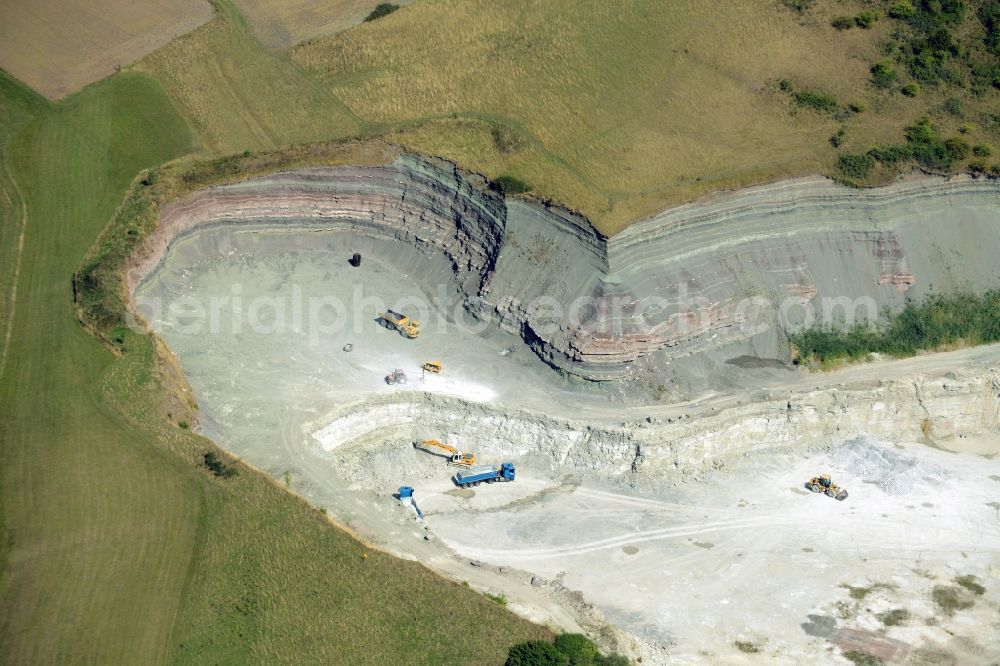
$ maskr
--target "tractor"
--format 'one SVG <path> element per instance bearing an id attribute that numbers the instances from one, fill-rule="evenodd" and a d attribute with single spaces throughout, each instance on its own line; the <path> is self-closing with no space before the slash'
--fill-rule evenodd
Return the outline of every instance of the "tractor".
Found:
<path id="1" fill-rule="evenodd" d="M 397 384 L 405 384 L 407 380 L 405 372 L 403 369 L 395 369 L 385 377 L 385 382 L 390 385 Z"/>
<path id="2" fill-rule="evenodd" d="M 806 489 L 816 493 L 822 493 L 839 501 L 845 500 L 848 496 L 847 490 L 833 483 L 830 474 L 826 473 L 818 477 L 814 477 L 804 484 Z"/>

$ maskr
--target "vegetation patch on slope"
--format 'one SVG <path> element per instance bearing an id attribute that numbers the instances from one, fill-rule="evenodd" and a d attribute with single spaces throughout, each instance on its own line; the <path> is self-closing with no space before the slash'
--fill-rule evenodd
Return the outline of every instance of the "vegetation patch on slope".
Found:
<path id="1" fill-rule="evenodd" d="M 982 295 L 963 293 L 948 295 L 932 295 L 919 302 L 909 302 L 903 310 L 897 313 L 884 312 L 883 321 L 876 323 L 860 323 L 847 330 L 829 326 L 812 328 L 793 334 L 790 339 L 797 353 L 797 362 L 813 362 L 823 364 L 843 359 L 860 360 L 876 353 L 899 357 L 911 356 L 922 350 L 935 350 L 960 345 L 974 345 L 1000 342 L 1000 290 L 991 290 Z"/>

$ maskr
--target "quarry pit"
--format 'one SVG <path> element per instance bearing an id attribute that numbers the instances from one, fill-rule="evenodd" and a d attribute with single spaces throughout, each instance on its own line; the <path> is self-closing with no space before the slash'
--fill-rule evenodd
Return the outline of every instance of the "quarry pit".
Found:
<path id="1" fill-rule="evenodd" d="M 1000 346 L 977 347 L 815 373 L 791 365 L 786 331 L 820 316 L 869 314 L 926 294 L 1000 287 L 1000 186 L 987 180 L 912 178 L 879 190 L 855 191 L 810 177 L 723 195 L 665 212 L 607 239 L 576 214 L 544 203 L 504 198 L 481 179 L 442 161 L 405 156 L 386 166 L 302 169 L 203 191 L 167 208 L 145 255 L 135 258 L 127 276 L 136 312 L 175 352 L 201 407 L 200 430 L 235 455 L 278 479 L 374 544 L 508 600 L 510 609 L 559 629 L 585 631 L 605 646 L 651 663 L 747 663 L 758 654 L 789 664 L 809 658 L 847 664 L 844 653 L 858 650 L 892 663 L 988 663 L 1000 655 L 1000 471 Z M 489 463 L 511 460 L 518 466 L 517 482 L 459 490 L 445 461 L 412 447 L 424 437 L 453 442 Z M 421 320 L 421 336 L 411 341 L 376 324 L 377 315 L 391 307 Z M 824 470 L 851 491 L 845 503 L 808 493 L 802 483 Z M 392 496 L 403 485 L 414 486 L 423 521 Z M 405 369 L 407 384 L 386 384 L 385 375 Z M 441 375 L 419 370 L 427 359 L 443 362 Z"/>

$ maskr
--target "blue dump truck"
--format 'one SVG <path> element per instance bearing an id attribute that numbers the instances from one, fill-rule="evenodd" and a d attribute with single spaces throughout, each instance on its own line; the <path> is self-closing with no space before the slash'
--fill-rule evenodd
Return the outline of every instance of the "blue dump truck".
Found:
<path id="1" fill-rule="evenodd" d="M 400 501 L 405 504 L 409 504 L 413 508 L 420 519 L 423 519 L 424 515 L 416 503 L 414 496 L 414 488 L 410 486 L 401 486 L 398 491 L 397 496 Z"/>
<path id="2" fill-rule="evenodd" d="M 500 466 L 490 465 L 483 465 L 470 467 L 469 469 L 458 472 L 454 477 L 455 483 L 461 487 L 477 486 L 482 482 L 491 483 L 498 481 L 515 481 L 515 467 L 513 463 L 509 462 L 504 462 Z"/>

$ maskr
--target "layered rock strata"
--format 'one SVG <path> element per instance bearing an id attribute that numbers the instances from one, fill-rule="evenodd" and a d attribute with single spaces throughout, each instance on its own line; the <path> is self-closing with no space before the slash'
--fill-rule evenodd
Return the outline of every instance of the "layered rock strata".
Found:
<path id="1" fill-rule="evenodd" d="M 1000 370 L 965 370 L 934 377 L 929 376 L 805 390 L 775 399 L 730 406 L 696 415 L 673 414 L 616 423 L 570 416 L 564 417 L 431 395 L 399 394 L 372 397 L 343 406 L 319 420 L 313 436 L 316 445 L 344 460 L 354 460 L 351 450 L 363 450 L 390 440 L 415 441 L 428 432 L 450 432 L 461 441 L 476 441 L 483 458 L 525 461 L 532 470 L 547 470 L 554 475 L 569 473 L 614 483 L 647 488 L 673 485 L 749 455 L 786 450 L 800 452 L 807 441 L 809 447 L 835 446 L 861 433 L 886 442 L 947 441 L 995 433 L 1000 425 Z M 356 468 L 340 470 L 351 477 L 365 471 L 364 457 L 359 456 Z"/>
<path id="2" fill-rule="evenodd" d="M 870 191 L 851 190 L 819 178 L 804 178 L 717 196 L 663 212 L 607 239 L 575 213 L 535 202 L 506 199 L 478 176 L 462 172 L 449 162 L 405 156 L 386 166 L 302 169 L 206 190 L 168 206 L 145 252 L 127 270 L 131 290 L 159 263 L 173 239 L 209 225 L 240 224 L 279 227 L 349 228 L 358 233 L 393 239 L 448 256 L 454 268 L 454 286 L 462 293 L 468 310 L 522 336 L 543 359 L 562 370 L 593 380 L 621 379 L 633 364 L 726 347 L 732 356 L 744 354 L 787 360 L 787 348 L 782 346 L 788 327 L 816 321 L 831 323 L 875 316 L 883 306 L 900 307 L 908 297 L 960 289 L 980 290 L 1000 285 L 1000 183 L 992 180 L 919 178 Z"/>

